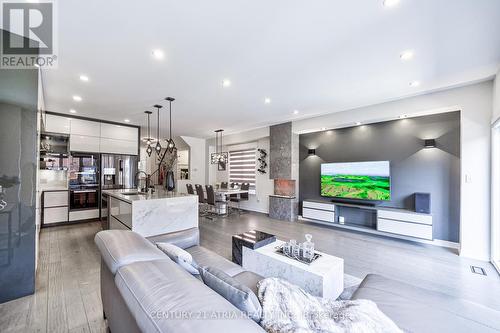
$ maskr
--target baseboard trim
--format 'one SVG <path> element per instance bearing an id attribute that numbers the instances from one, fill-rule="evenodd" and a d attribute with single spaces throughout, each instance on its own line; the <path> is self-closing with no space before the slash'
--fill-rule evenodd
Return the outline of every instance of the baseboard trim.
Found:
<path id="1" fill-rule="evenodd" d="M 460 244 L 456 242 L 447 241 L 445 240 L 434 239 L 432 242 L 432 244 L 437 246 L 451 248 L 459 250 L 460 248 Z"/>

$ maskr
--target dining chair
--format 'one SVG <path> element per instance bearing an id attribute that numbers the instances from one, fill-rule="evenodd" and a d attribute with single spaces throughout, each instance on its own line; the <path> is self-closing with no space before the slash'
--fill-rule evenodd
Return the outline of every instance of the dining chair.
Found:
<path id="1" fill-rule="evenodd" d="M 207 210 L 207 201 L 206 201 L 203 189 L 203 186 L 199 184 L 195 184 L 195 186 L 196 192 L 198 196 L 199 208 L 199 215 L 211 219 L 208 215 Z"/>
<path id="2" fill-rule="evenodd" d="M 220 188 L 223 189 L 228 189 L 228 182 L 221 182 Z"/>
<path id="3" fill-rule="evenodd" d="M 194 192 L 193 185 L 191 184 L 186 184 L 187 189 L 187 193 L 190 194 L 194 195 L 195 194 Z"/>
<path id="4" fill-rule="evenodd" d="M 215 192 L 213 186 L 211 185 L 207 185 L 205 186 L 207 197 L 207 204 L 210 210 L 208 213 L 213 216 L 219 216 L 220 210 L 220 202 L 216 200 Z"/>

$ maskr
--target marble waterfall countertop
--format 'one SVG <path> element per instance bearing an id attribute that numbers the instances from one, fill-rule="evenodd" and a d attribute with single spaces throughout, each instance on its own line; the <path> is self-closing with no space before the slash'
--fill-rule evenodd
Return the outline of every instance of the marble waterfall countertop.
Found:
<path id="1" fill-rule="evenodd" d="M 103 190 L 102 193 L 109 196 L 108 203 L 108 217 L 110 229 L 122 229 L 127 228 L 142 235 L 144 237 L 149 237 L 188 229 L 198 227 L 198 196 L 164 191 L 158 191 L 152 194 L 142 194 L 133 189 L 126 189 L 122 190 Z"/>
<path id="2" fill-rule="evenodd" d="M 135 189 L 115 189 L 113 190 L 103 190 L 102 193 L 130 203 L 134 201 L 154 200 L 163 199 L 173 198 L 188 197 L 190 196 L 198 198 L 194 195 L 186 194 L 174 192 L 161 191 L 157 191 L 151 194 L 144 193 L 140 193 Z"/>

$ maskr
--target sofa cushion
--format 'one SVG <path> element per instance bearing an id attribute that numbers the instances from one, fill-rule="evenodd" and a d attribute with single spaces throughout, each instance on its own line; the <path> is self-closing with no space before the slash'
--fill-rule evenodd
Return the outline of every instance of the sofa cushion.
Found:
<path id="1" fill-rule="evenodd" d="M 115 283 L 126 304 L 142 332 L 173 332 L 177 333 L 192 332 L 236 332 L 240 333 L 253 332 L 265 332 L 255 322 L 245 317 L 241 311 L 169 259 L 143 262 L 136 262 L 120 268 L 115 277 Z"/>
<path id="2" fill-rule="evenodd" d="M 353 295 L 352 299 L 368 299 L 374 301 L 382 312 L 394 321 L 396 325 L 405 331 L 418 332 L 496 332 L 500 331 L 500 312 L 494 310 L 472 302 L 417 287 L 401 282 L 389 279 L 379 275 L 369 274 L 363 281 L 358 289 Z"/>
<path id="3" fill-rule="evenodd" d="M 235 279 L 252 290 L 257 296 L 258 292 L 258 282 L 259 282 L 265 278 L 255 273 L 248 271 L 244 271 L 234 276 L 234 280 Z"/>
<path id="4" fill-rule="evenodd" d="M 107 230 L 98 232 L 95 237 L 94 240 L 101 254 L 102 258 L 113 275 L 122 266 L 135 262 L 140 261 L 159 260 L 169 258 L 150 242 L 140 235 L 132 231 L 126 230 Z"/>
<path id="5" fill-rule="evenodd" d="M 168 257 L 179 265 L 191 274 L 194 275 L 199 275 L 198 266 L 193 259 L 191 254 L 183 249 L 180 248 L 172 244 L 168 243 L 161 242 L 157 242 L 156 245 L 161 251 L 165 253 Z"/>
<path id="6" fill-rule="evenodd" d="M 186 249 L 188 251 L 199 266 L 213 267 L 217 268 L 221 270 L 230 276 L 234 276 L 239 273 L 243 272 L 242 267 L 226 259 L 218 254 L 203 247 L 199 246 L 194 246 Z"/>
<path id="7" fill-rule="evenodd" d="M 201 267 L 200 271 L 203 282 L 209 287 L 226 299 L 256 322 L 260 321 L 262 314 L 262 307 L 255 293 L 249 288 L 241 283 L 237 280 L 218 269 L 213 267 Z"/>
<path id="8" fill-rule="evenodd" d="M 146 238 L 153 243 L 162 242 L 170 243 L 175 245 L 183 249 L 185 249 L 194 246 L 199 245 L 199 228 L 191 228 L 185 230 L 174 232 L 150 237 Z"/>

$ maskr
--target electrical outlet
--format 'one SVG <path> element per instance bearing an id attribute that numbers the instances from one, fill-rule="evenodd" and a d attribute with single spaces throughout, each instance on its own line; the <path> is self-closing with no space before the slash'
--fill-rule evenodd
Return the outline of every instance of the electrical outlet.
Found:
<path id="1" fill-rule="evenodd" d="M 470 174 L 466 174 L 465 177 L 465 183 L 470 183 L 472 182 L 472 178 Z"/>
<path id="2" fill-rule="evenodd" d="M 345 222 L 345 217 L 341 216 L 339 216 L 339 224 L 344 224 Z"/>

